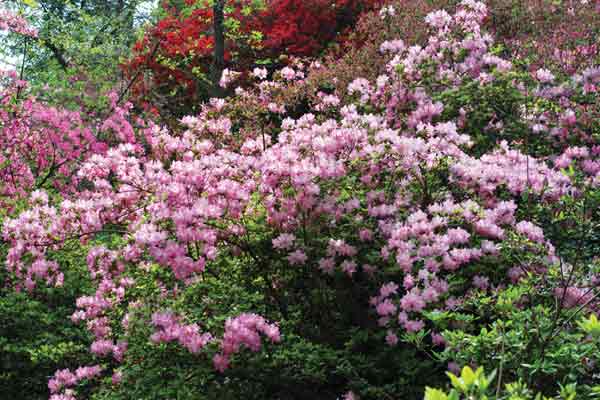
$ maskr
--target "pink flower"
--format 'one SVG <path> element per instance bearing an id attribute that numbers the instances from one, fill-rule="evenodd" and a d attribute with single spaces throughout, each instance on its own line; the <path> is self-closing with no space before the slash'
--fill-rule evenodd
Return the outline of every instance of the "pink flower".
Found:
<path id="1" fill-rule="evenodd" d="M 473 285 L 477 288 L 482 290 L 486 290 L 489 286 L 489 279 L 486 277 L 484 277 L 477 275 L 473 277 Z"/>
<path id="2" fill-rule="evenodd" d="M 389 346 L 393 346 L 397 345 L 398 341 L 398 338 L 392 331 L 388 330 L 386 337 L 386 342 Z"/>
<path id="3" fill-rule="evenodd" d="M 119 371 L 117 371 L 113 373 L 111 380 L 113 385 L 117 385 L 121 383 L 122 379 L 122 373 Z"/>
<path id="4" fill-rule="evenodd" d="M 229 367 L 229 358 L 221 354 L 216 354 L 213 358 L 213 360 L 214 368 L 218 371 L 222 373 L 223 372 Z"/>
<path id="5" fill-rule="evenodd" d="M 291 249 L 296 238 L 293 234 L 289 234 L 285 233 L 280 235 L 276 238 L 272 240 L 273 247 L 276 249 Z"/>
<path id="6" fill-rule="evenodd" d="M 554 76 L 549 70 L 545 69 L 540 69 L 536 71 L 536 77 L 540 82 L 544 83 L 548 83 L 552 82 L 555 78 Z"/>
<path id="7" fill-rule="evenodd" d="M 388 316 L 395 313 L 397 308 L 396 307 L 389 299 L 384 300 L 384 301 L 377 305 L 376 309 L 377 313 L 381 316 Z"/>
<path id="8" fill-rule="evenodd" d="M 301 265 L 305 264 L 308 258 L 305 253 L 301 250 L 296 250 L 288 255 L 287 259 L 291 265 Z"/>
<path id="9" fill-rule="evenodd" d="M 442 335 L 438 333 L 432 333 L 432 343 L 437 346 L 443 346 L 447 343 L 446 342 Z"/>
<path id="10" fill-rule="evenodd" d="M 239 72 L 233 71 L 226 68 L 226 69 L 223 70 L 221 78 L 219 82 L 219 85 L 223 88 L 227 88 L 240 74 Z"/>
<path id="11" fill-rule="evenodd" d="M 403 310 L 408 312 L 410 311 L 421 312 L 425 306 L 425 302 L 419 294 L 415 292 L 410 292 L 403 296 L 400 302 L 400 306 Z"/>
<path id="12" fill-rule="evenodd" d="M 101 356 L 105 356 L 113 352 L 113 342 L 109 340 L 97 340 L 92 343 L 91 347 L 91 351 L 95 354 Z"/>
<path id="13" fill-rule="evenodd" d="M 324 272 L 329 274 L 333 273 L 333 271 L 335 267 L 335 259 L 331 257 L 329 258 L 323 258 L 319 260 L 319 268 Z"/>
<path id="14" fill-rule="evenodd" d="M 422 298 L 426 303 L 430 303 L 435 302 L 437 301 L 439 297 L 439 293 L 437 289 L 431 286 L 427 286 L 422 292 Z"/>
<path id="15" fill-rule="evenodd" d="M 398 287 L 398 285 L 393 282 L 389 282 L 389 283 L 383 285 L 380 289 L 380 296 L 384 298 L 397 293 Z"/>
<path id="16" fill-rule="evenodd" d="M 542 229 L 534 224 L 528 221 L 520 221 L 515 227 L 516 231 L 524 235 L 533 242 L 542 243 L 544 242 L 544 234 Z"/>
<path id="17" fill-rule="evenodd" d="M 435 28 L 440 29 L 444 28 L 450 24 L 452 18 L 446 11 L 442 10 L 438 10 L 427 15 L 425 19 L 426 23 Z"/>
<path id="18" fill-rule="evenodd" d="M 361 229 L 359 232 L 359 236 L 360 240 L 364 242 L 371 241 L 373 238 L 373 232 L 369 229 Z"/>
<path id="19" fill-rule="evenodd" d="M 260 68 L 256 67 L 258 68 L 254 68 L 252 72 L 252 75 L 259 79 L 265 79 L 267 78 L 267 74 L 268 72 L 266 68 Z"/>
<path id="20" fill-rule="evenodd" d="M 284 79 L 289 81 L 294 79 L 296 77 L 296 73 L 292 68 L 288 67 L 284 67 L 284 68 L 280 70 L 281 75 Z"/>
<path id="21" fill-rule="evenodd" d="M 381 44 L 379 49 L 381 53 L 387 53 L 385 52 L 395 53 L 399 53 L 405 50 L 406 46 L 402 40 L 394 40 L 390 41 L 386 41 Z"/>
<path id="22" fill-rule="evenodd" d="M 408 290 L 412 289 L 414 287 L 415 283 L 414 279 L 412 275 L 406 275 L 404 278 L 403 283 L 403 287 Z"/>
<path id="23" fill-rule="evenodd" d="M 346 260 L 342 262 L 340 266 L 342 270 L 343 271 L 349 276 L 351 277 L 356 271 L 357 264 L 354 261 Z"/>
<path id="24" fill-rule="evenodd" d="M 409 320 L 404 324 L 404 328 L 410 333 L 415 333 L 420 331 L 423 329 L 425 325 L 423 321 L 419 320 Z"/>

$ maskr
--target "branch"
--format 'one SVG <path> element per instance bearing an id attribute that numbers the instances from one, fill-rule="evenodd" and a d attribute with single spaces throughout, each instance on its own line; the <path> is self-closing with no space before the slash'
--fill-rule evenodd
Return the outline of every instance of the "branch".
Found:
<path id="1" fill-rule="evenodd" d="M 125 95 L 129 90 L 133 84 L 138 78 L 142 72 L 142 68 L 140 67 L 136 72 L 136 73 L 133 77 L 129 82 L 125 89 L 121 92 L 116 103 L 117 106 L 123 99 Z M 160 40 L 158 40 L 155 45 L 149 57 L 151 59 L 154 57 L 160 45 Z"/>
<path id="2" fill-rule="evenodd" d="M 66 72 L 69 66 L 69 64 L 64 57 L 64 56 L 61 50 L 52 43 L 51 41 L 47 40 L 42 40 L 43 45 L 47 47 L 52 53 L 54 57 L 60 65 L 65 72 Z"/>

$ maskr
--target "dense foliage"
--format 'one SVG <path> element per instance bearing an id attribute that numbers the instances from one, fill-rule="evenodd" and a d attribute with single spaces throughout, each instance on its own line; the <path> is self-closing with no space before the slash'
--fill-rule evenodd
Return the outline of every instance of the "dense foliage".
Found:
<path id="1" fill-rule="evenodd" d="M 323 9 L 298 1 L 225 3 L 226 61 L 217 92 L 208 76 L 204 94 L 194 97 L 199 83 L 214 67 L 211 26 L 216 27 L 212 2 L 170 2 L 133 49 L 133 68 L 149 67 L 153 72 L 144 107 L 139 108 L 138 71 L 127 79 L 91 74 L 85 77 L 102 87 L 92 105 L 50 86 L 40 99 L 37 72 L 27 84 L 27 68 L 41 68 L 38 60 L 23 59 L 21 72 L 3 72 L 0 97 L 2 267 L 0 274 L 0 383 L 12 397 L 59 400 L 158 399 L 555 399 L 594 398 L 600 394 L 600 290 L 600 61 L 597 44 L 600 34 L 600 8 L 589 1 L 555 4 L 553 11 L 539 2 L 521 2 L 506 16 L 508 1 L 408 2 L 399 0 L 380 5 L 373 2 L 317 2 Z M 0 25 L 15 39 L 33 40 L 46 32 L 10 7 L 0 13 Z M 322 59 L 315 56 L 345 25 L 352 27 Z M 188 88 L 187 99 L 164 97 L 178 84 Z M 121 49 L 133 41 L 126 35 L 108 48 Z M 163 107 L 173 113 L 167 118 L 146 111 Z M 551 39 L 561 47 L 549 54 L 546 41 Z M 539 21 L 535 31 L 522 21 Z M 173 121 L 183 111 L 195 113 Z M 374 8 L 354 23 L 361 11 Z"/>

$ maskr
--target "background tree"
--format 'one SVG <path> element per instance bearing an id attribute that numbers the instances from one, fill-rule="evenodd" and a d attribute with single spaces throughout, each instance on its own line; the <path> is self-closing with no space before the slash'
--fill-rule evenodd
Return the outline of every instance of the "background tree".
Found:
<path id="1" fill-rule="evenodd" d="M 12 9 L 17 9 L 32 22 L 38 33 L 35 39 L 16 34 L 10 34 L 0 47 L 3 58 L 17 61 L 21 77 L 28 80 L 31 91 L 43 100 L 73 109 L 82 107 L 91 111 L 96 111 L 107 103 L 103 96 L 109 91 L 125 86 L 124 76 L 119 69 L 119 62 L 127 56 L 141 26 L 151 20 L 151 11 L 140 12 L 142 6 L 149 4 L 141 0 L 64 1 L 52 0 L 29 0 L 25 2 L 9 0 L 8 4 Z"/>

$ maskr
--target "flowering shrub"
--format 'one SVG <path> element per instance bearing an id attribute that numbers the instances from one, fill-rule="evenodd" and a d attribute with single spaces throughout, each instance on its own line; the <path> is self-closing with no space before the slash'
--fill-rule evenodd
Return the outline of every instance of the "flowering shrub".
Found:
<path id="1" fill-rule="evenodd" d="M 26 82 L 18 80 L 14 75 L 8 74 L 4 76 L 6 85 L 1 92 L 0 109 L 0 139 L 2 147 L 0 175 L 3 182 L 0 194 L 3 204 L 7 205 L 36 189 L 47 188 L 51 186 L 63 190 L 74 185 L 72 177 L 76 162 L 84 158 L 87 153 L 103 152 L 106 148 L 85 124 L 79 113 L 54 108 L 30 98 L 23 101 L 18 99 L 19 93 L 26 86 Z"/>
<path id="2" fill-rule="evenodd" d="M 299 385 L 294 398 L 336 398 L 415 396 L 427 380 L 438 380 L 440 370 L 472 364 L 498 369 L 497 385 L 525 378 L 534 391 L 554 395 L 558 386 L 574 381 L 590 390 L 596 368 L 596 344 L 583 341 L 578 314 L 598 312 L 598 227 L 600 204 L 600 154 L 597 93 L 600 82 L 600 67 L 586 66 L 570 77 L 547 67 L 529 71 L 505 58 L 483 26 L 489 14 L 485 3 L 462 0 L 452 15 L 443 9 L 426 15 L 428 35 L 419 45 L 399 38 L 378 44 L 383 71 L 372 79 L 355 75 L 345 88 L 321 87 L 311 96 L 304 95 L 317 84 L 306 76 L 328 73 L 323 65 L 295 59 L 278 71 L 252 70 L 253 85 L 236 89 L 231 97 L 203 102 L 197 115 L 183 117 L 173 129 L 149 122 L 129 123 L 128 109 L 119 107 L 95 132 L 104 132 L 107 150 L 86 152 L 70 171 L 74 185 L 33 190 L 23 201 L 23 211 L 9 216 L 3 225 L 9 281 L 34 296 L 46 286 L 61 287 L 67 269 L 59 261 L 74 242 L 85 248 L 90 289 L 78 297 L 71 320 L 89 330 L 92 365 L 56 371 L 49 384 L 53 400 L 79 398 L 83 380 L 95 381 L 94 398 L 195 397 L 203 389 L 209 398 L 280 398 Z M 477 380 L 484 396 L 491 382 L 479 372 L 464 369 L 465 379 Z M 236 72 L 226 69 L 220 81 L 225 88 L 235 84 Z M 430 391 L 428 395 L 455 399 L 459 394 Z M 391 18 L 396 11 L 387 5 L 378 18 Z M 582 323 L 590 333 L 595 331 L 592 319 Z"/>

